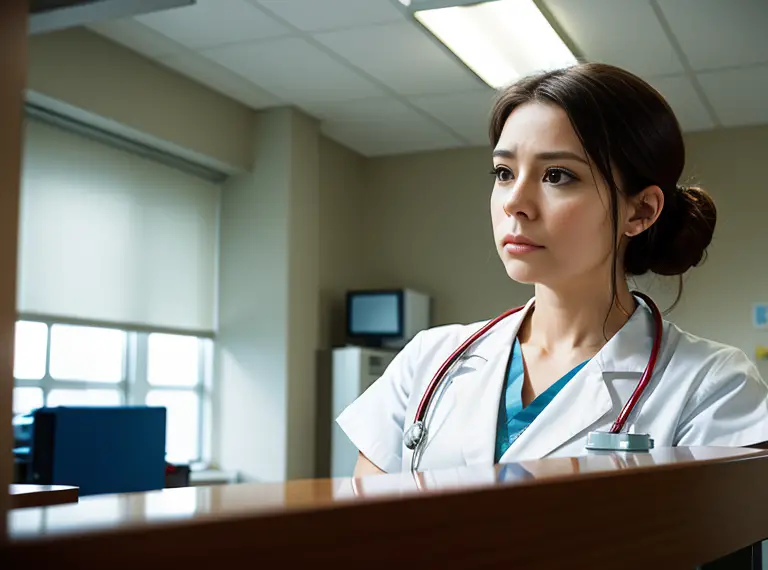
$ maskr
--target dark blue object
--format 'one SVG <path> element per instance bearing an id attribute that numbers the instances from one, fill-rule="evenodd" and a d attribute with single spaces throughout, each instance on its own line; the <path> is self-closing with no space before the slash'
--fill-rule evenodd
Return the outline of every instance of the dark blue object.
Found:
<path id="1" fill-rule="evenodd" d="M 162 407 L 130 406 L 126 407 L 59 407 L 38 409 L 33 414 L 30 482 L 38 484 L 78 485 L 80 496 L 97 494 L 135 492 L 163 489 L 165 481 L 166 409 Z"/>

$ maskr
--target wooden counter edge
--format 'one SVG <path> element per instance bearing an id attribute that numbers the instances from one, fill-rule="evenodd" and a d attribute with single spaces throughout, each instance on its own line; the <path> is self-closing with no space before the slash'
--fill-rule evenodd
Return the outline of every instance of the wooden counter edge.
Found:
<path id="1" fill-rule="evenodd" d="M 72 486 L 49 486 L 16 484 L 12 484 L 9 490 L 10 496 L 10 509 L 44 507 L 64 504 L 77 503 L 79 499 L 79 491 L 78 487 Z"/>
<path id="2" fill-rule="evenodd" d="M 553 568 L 600 567 L 610 560 L 624 568 L 671 567 L 693 567 L 768 538 L 768 486 L 760 484 L 768 479 L 768 457 L 760 454 L 727 461 L 709 461 L 668 468 L 627 470 L 618 476 L 571 478 L 546 485 L 502 486 L 457 493 L 415 495 L 395 500 L 348 502 L 318 511 L 295 510 L 218 520 L 207 518 L 177 525 L 136 527 L 111 533 L 56 537 L 13 543 L 0 552 L 3 567 L 31 567 L 53 563 L 71 563 L 80 568 L 131 568 L 141 564 L 181 564 L 193 569 L 228 563 L 313 564 L 326 561 L 338 567 L 358 567 L 363 559 L 374 566 L 459 564 L 475 568 L 490 567 L 501 564 Z"/>

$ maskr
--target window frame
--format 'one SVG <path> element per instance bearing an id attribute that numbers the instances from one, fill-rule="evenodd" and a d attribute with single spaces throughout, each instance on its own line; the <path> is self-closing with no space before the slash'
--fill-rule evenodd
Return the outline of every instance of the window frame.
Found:
<path id="1" fill-rule="evenodd" d="M 152 329 L 148 328 L 134 329 L 115 324 L 105 323 L 89 323 L 80 321 L 25 315 L 17 315 L 16 322 L 23 321 L 41 323 L 47 326 L 45 360 L 45 372 L 42 379 L 22 379 L 14 377 L 14 388 L 41 388 L 43 392 L 43 401 L 45 406 L 52 390 L 81 390 L 96 389 L 115 390 L 120 392 L 123 406 L 145 405 L 148 392 L 152 390 L 194 392 L 198 397 L 198 410 L 197 457 L 191 458 L 188 463 L 209 462 L 212 456 L 211 449 L 213 418 L 213 340 L 210 336 L 192 332 Z M 92 328 L 107 328 L 121 331 L 125 336 L 122 357 L 122 379 L 118 383 L 77 380 L 54 379 L 50 374 L 52 329 L 53 325 L 68 325 Z M 193 337 L 197 339 L 198 353 L 198 380 L 195 386 L 151 385 L 148 380 L 149 334 L 158 333 Z"/>

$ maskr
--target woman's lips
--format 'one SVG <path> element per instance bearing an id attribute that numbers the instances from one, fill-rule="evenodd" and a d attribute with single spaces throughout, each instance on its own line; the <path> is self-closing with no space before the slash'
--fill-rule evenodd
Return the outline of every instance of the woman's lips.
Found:
<path id="1" fill-rule="evenodd" d="M 503 248 L 505 252 L 514 255 L 521 255 L 531 253 L 542 249 L 544 248 L 532 240 L 522 235 L 506 235 L 503 241 Z"/>

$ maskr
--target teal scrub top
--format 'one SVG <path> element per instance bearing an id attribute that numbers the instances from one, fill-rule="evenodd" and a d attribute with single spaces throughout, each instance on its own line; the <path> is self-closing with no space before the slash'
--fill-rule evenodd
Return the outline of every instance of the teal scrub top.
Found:
<path id="1" fill-rule="evenodd" d="M 528 427 L 569 381 L 587 364 L 588 360 L 575 367 L 533 400 L 527 407 L 523 407 L 521 394 L 524 380 L 524 364 L 522 352 L 519 341 L 515 338 L 507 371 L 507 378 L 502 390 L 499 409 L 494 463 L 497 463 L 510 446 Z"/>

